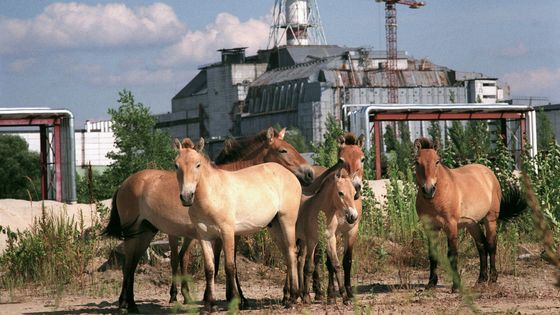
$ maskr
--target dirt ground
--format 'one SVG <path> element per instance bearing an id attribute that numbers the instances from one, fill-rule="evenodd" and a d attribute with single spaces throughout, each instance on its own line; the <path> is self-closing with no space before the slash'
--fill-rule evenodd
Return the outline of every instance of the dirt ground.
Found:
<path id="1" fill-rule="evenodd" d="M 250 303 L 249 309 L 242 312 L 248 314 L 431 314 L 472 314 L 462 295 L 450 293 L 450 281 L 440 272 L 440 285 L 434 290 L 425 291 L 423 284 L 427 282 L 428 270 L 416 269 L 398 270 L 392 266 L 385 266 L 376 274 L 357 274 L 352 279 L 357 293 L 353 305 L 346 306 L 338 299 L 336 305 L 328 305 L 324 302 L 316 302 L 310 305 L 299 304 L 291 309 L 285 309 L 281 304 L 283 271 L 277 268 L 269 268 L 240 257 L 239 262 L 240 279 L 244 292 Z M 474 305 L 481 313 L 494 314 L 560 314 L 560 291 L 555 285 L 555 272 L 553 267 L 536 255 L 519 261 L 516 275 L 502 273 L 496 285 L 473 286 L 478 272 L 478 259 L 470 259 L 463 264 L 462 277 Z M 114 313 L 118 310 L 116 302 L 120 291 L 121 271 L 109 270 L 84 276 L 78 288 L 69 288 L 58 294 L 46 294 L 42 288 L 19 290 L 12 292 L 0 291 L 0 314 L 97 314 Z M 135 292 L 140 311 L 146 314 L 157 314 L 198 312 L 200 304 L 168 304 L 168 293 L 170 278 L 168 261 L 162 261 L 153 266 L 146 264 L 140 266 L 137 273 Z M 226 313 L 224 279 L 221 271 L 216 293 L 219 304 L 219 313 Z M 200 301 L 204 287 L 203 275 L 196 275 L 190 292 Z M 94 264 L 101 265 L 104 260 L 100 258 Z"/>

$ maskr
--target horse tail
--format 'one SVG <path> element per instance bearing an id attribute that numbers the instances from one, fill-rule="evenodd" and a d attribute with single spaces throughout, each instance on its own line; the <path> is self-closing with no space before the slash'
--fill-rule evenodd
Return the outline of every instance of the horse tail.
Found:
<path id="1" fill-rule="evenodd" d="M 102 233 L 104 235 L 116 238 L 122 239 L 124 234 L 121 226 L 121 222 L 117 206 L 117 200 L 118 188 L 114 194 L 112 199 L 112 203 L 110 217 L 108 224 Z"/>
<path id="2" fill-rule="evenodd" d="M 504 191 L 502 197 L 500 205 L 500 211 L 498 219 L 502 221 L 506 222 L 522 214 L 528 207 L 527 201 L 520 189 L 517 185 L 511 185 L 508 189 Z"/>

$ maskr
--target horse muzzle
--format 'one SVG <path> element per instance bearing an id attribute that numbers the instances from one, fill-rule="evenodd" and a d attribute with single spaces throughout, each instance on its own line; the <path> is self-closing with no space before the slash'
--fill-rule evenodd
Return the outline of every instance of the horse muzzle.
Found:
<path id="1" fill-rule="evenodd" d="M 357 221 L 358 217 L 358 214 L 355 208 L 350 208 L 346 211 L 345 218 L 348 224 L 352 225 L 353 224 Z"/>
<path id="2" fill-rule="evenodd" d="M 429 185 L 424 185 L 422 186 L 422 190 L 423 196 L 427 199 L 432 199 L 434 196 L 436 192 L 436 185 L 432 185 L 428 186 Z"/>
<path id="3" fill-rule="evenodd" d="M 302 184 L 302 185 L 307 186 L 311 184 L 314 180 L 315 178 L 313 169 L 310 167 L 301 166 L 296 173 L 296 175 Z"/>
<path id="4" fill-rule="evenodd" d="M 186 197 L 182 194 L 179 195 L 181 202 L 183 206 L 188 207 L 192 206 L 192 205 L 194 201 L 194 193 L 189 193 L 185 194 L 187 195 Z"/>

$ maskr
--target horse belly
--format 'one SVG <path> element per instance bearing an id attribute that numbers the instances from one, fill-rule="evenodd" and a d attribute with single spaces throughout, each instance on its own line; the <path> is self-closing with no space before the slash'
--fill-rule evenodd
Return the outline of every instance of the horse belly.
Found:
<path id="1" fill-rule="evenodd" d="M 260 208 L 241 210 L 236 213 L 235 223 L 235 227 L 236 235 L 243 235 L 255 233 L 264 228 L 273 220 L 277 213 L 278 212 L 273 209 Z"/>

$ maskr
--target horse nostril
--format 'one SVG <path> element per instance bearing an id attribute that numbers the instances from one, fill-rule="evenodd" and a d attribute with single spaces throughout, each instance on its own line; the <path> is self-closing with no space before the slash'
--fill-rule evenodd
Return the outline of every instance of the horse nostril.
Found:
<path id="1" fill-rule="evenodd" d="M 311 170 L 307 170 L 305 175 L 307 179 L 312 180 L 314 176 L 313 171 Z"/>

